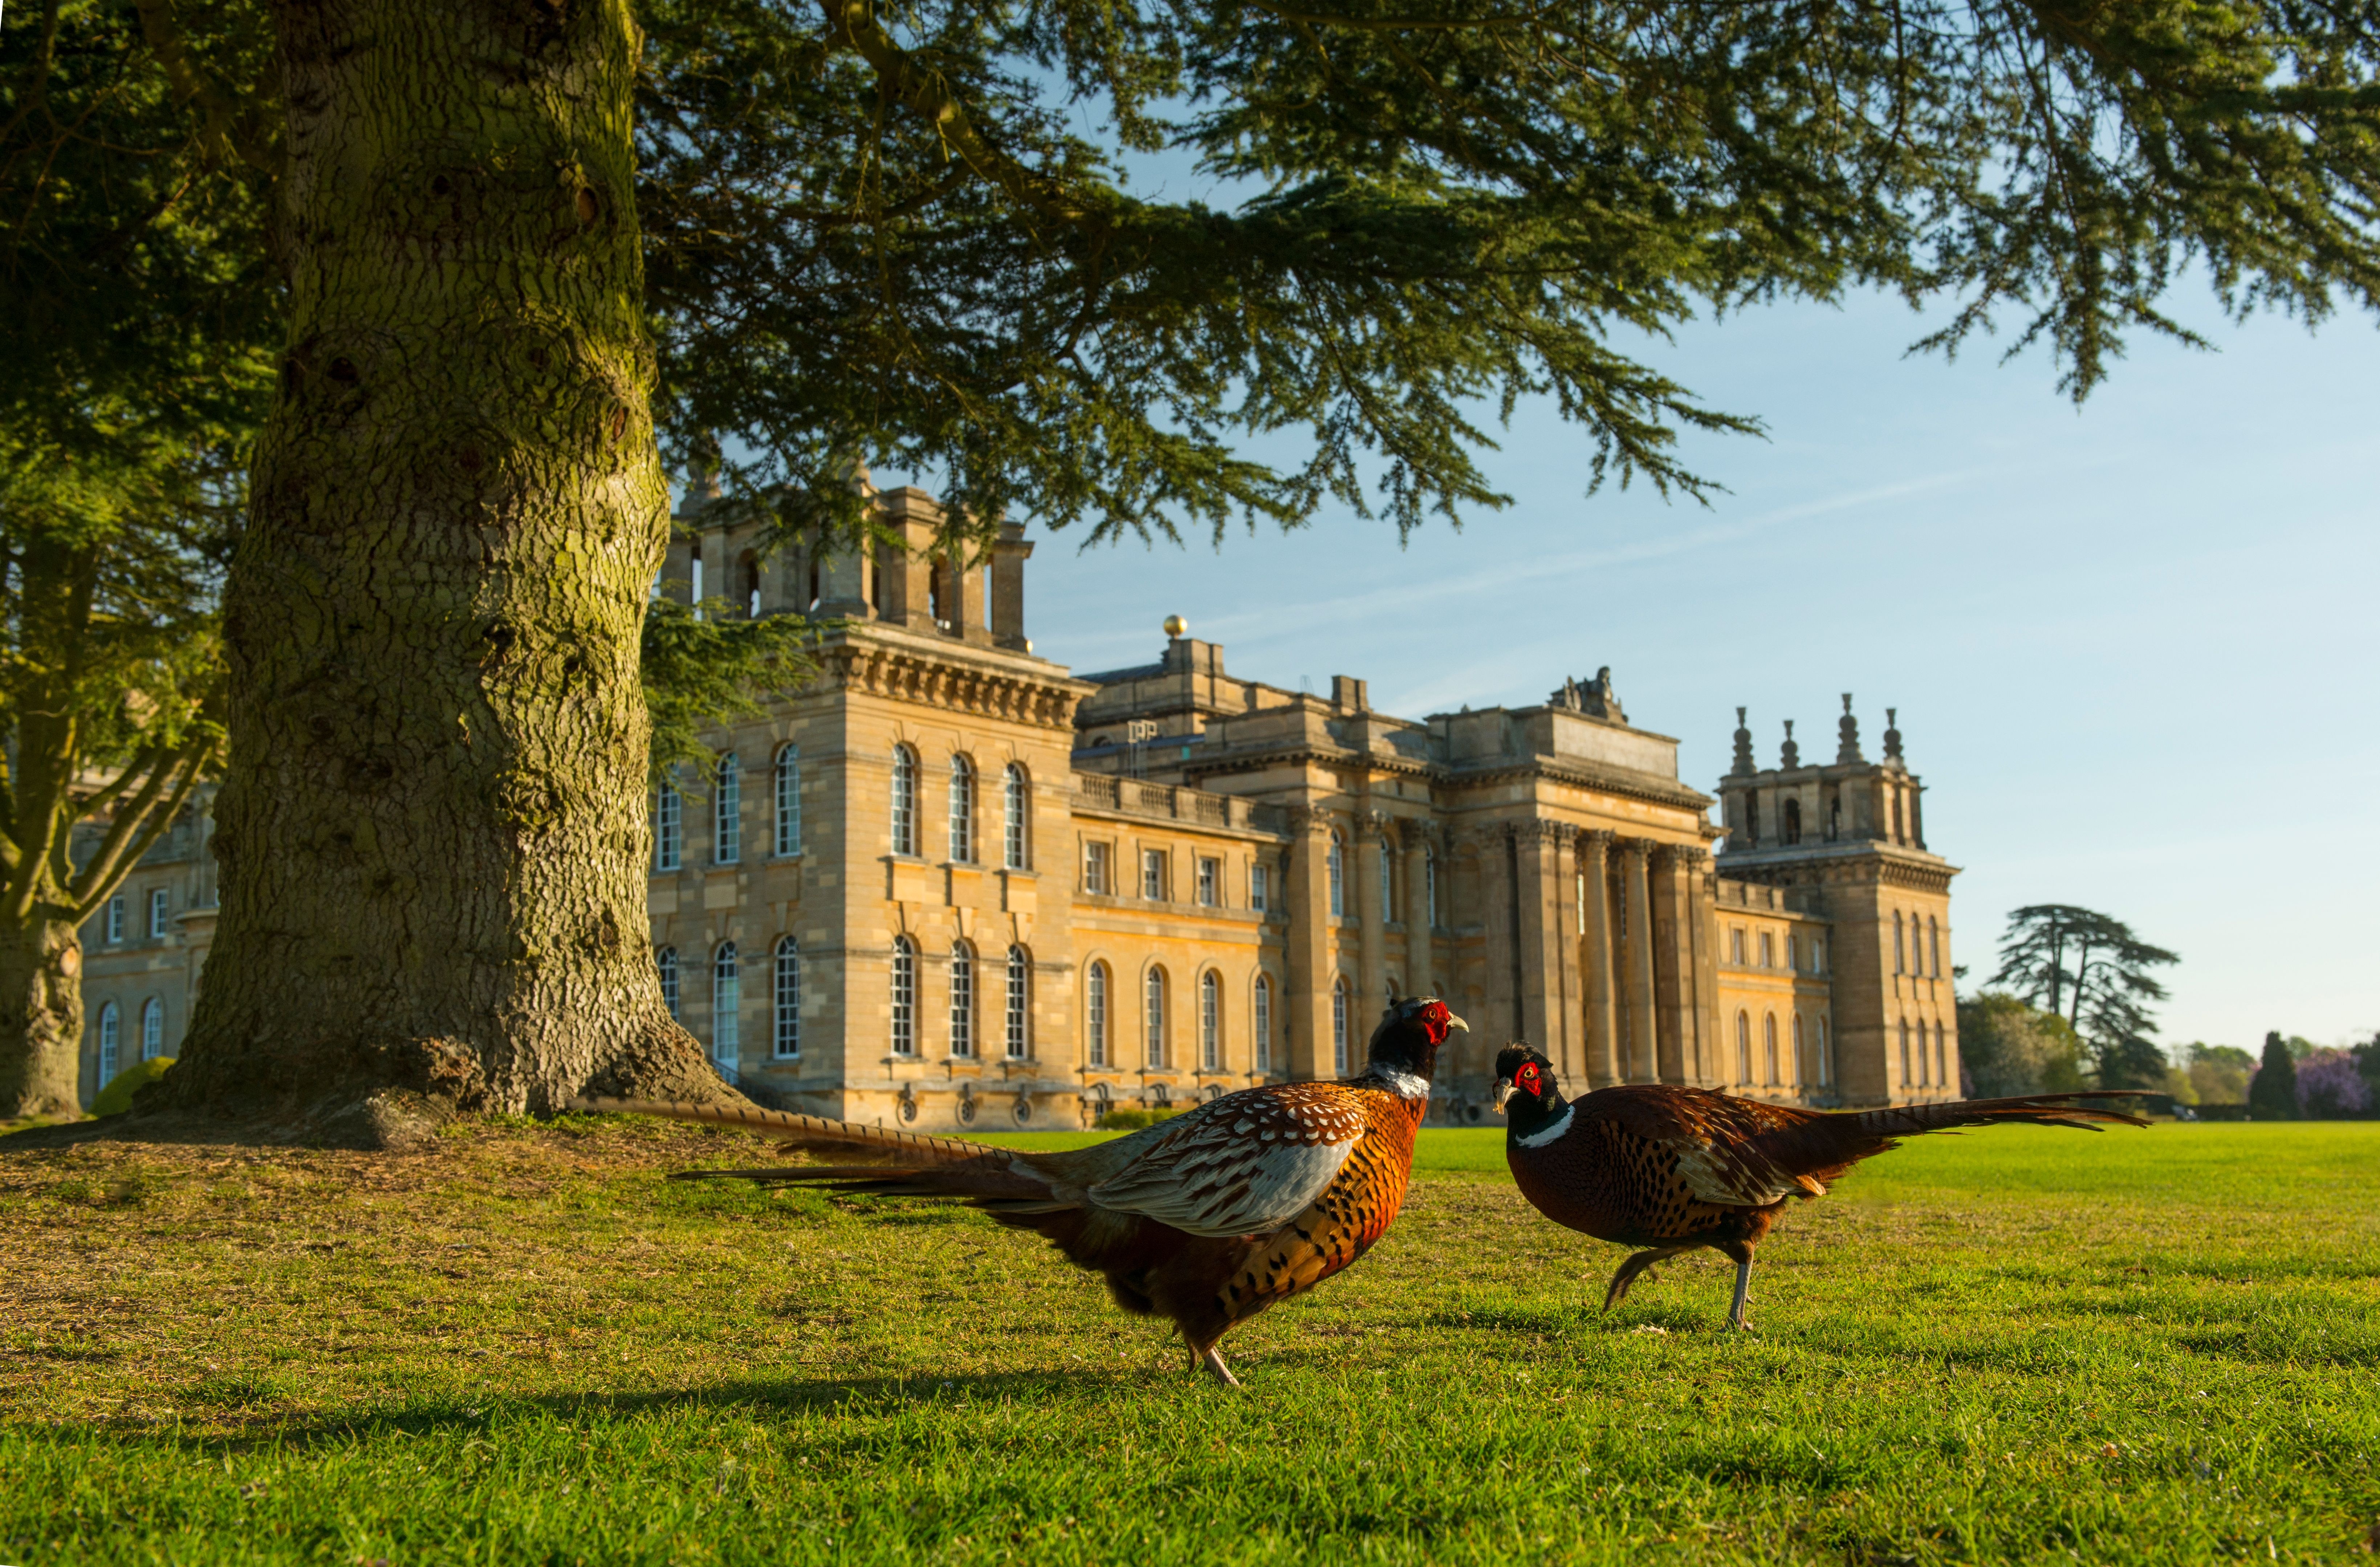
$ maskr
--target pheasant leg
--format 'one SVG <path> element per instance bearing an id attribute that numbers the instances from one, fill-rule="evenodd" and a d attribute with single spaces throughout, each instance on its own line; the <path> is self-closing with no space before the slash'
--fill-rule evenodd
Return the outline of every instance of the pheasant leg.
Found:
<path id="1" fill-rule="evenodd" d="M 1609 1310 L 1624 1299 L 1633 1282 L 1655 1265 L 1691 1248 L 1686 1245 L 1653 1248 L 1634 1253 L 1625 1259 L 1614 1274 L 1608 1288 L 1604 1309 Z"/>
<path id="2" fill-rule="evenodd" d="M 1232 1373 L 1220 1355 L 1218 1343 L 1209 1343 L 1196 1354 L 1196 1364 L 1207 1369 L 1223 1385 L 1236 1388 L 1242 1385 Z"/>
<path id="3" fill-rule="evenodd" d="M 1752 1246 L 1739 1241 L 1717 1248 L 1737 1264 L 1734 1293 L 1730 1314 L 1730 1325 L 1738 1330 L 1752 1331 L 1745 1316 L 1748 1300 L 1749 1282 L 1754 1256 Z"/>

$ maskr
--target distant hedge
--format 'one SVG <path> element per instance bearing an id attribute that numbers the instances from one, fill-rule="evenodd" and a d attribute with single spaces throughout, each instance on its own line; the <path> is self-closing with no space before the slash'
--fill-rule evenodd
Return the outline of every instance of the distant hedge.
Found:
<path id="1" fill-rule="evenodd" d="M 1184 1112 L 1178 1109 L 1158 1109 L 1152 1110 L 1121 1109 L 1109 1111 L 1100 1116 L 1096 1124 L 1099 1129 L 1128 1131 L 1141 1129 Z"/>

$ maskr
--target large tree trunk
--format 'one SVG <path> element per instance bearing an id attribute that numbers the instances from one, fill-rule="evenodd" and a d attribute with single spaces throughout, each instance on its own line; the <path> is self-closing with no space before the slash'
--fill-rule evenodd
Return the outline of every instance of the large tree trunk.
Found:
<path id="1" fill-rule="evenodd" d="M 284 225 L 292 295 L 291 345 L 253 472 L 251 516 L 225 594 L 233 711 L 227 779 L 215 804 L 223 909 L 190 1037 L 152 1103 L 295 1119 L 316 1136 L 372 1141 L 407 1130 L 424 1099 L 464 1108 L 546 1111 L 580 1089 L 711 1098 L 728 1092 L 661 1002 L 645 904 L 647 722 L 637 671 L 640 610 L 666 544 L 667 495 L 650 426 L 629 125 L 637 34 L 624 0 L 291 0 L 277 9 L 288 113 Z"/>
<path id="2" fill-rule="evenodd" d="M 80 989 L 82 956 L 78 928 L 69 920 L 45 917 L 39 910 L 21 926 L 0 925 L 0 1121 L 30 1116 L 71 1115 L 79 1113 L 79 1057 L 84 1017 Z"/>

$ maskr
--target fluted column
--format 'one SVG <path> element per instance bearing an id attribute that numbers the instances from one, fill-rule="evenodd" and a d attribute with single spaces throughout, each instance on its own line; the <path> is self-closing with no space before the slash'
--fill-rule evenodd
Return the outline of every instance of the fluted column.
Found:
<path id="1" fill-rule="evenodd" d="M 1719 1074 L 1719 1020 L 1717 997 L 1717 925 L 1711 856 L 1705 849 L 1682 850 L 1687 875 L 1690 942 L 1687 949 L 1692 977 L 1690 1057 L 1693 1082 L 1701 1087 L 1714 1087 Z"/>
<path id="2" fill-rule="evenodd" d="M 1434 995 L 1432 971 L 1432 933 L 1427 886 L 1429 843 L 1427 824 L 1408 817 L 1400 820 L 1403 860 L 1405 895 L 1403 901 L 1406 929 L 1406 982 L 1410 995 Z"/>
<path id="3" fill-rule="evenodd" d="M 1682 1085 L 1695 1081 L 1694 976 L 1691 950 L 1692 928 L 1688 893 L 1693 849 L 1665 843 L 1655 847 L 1651 860 L 1654 939 L 1653 952 L 1657 990 L 1657 1020 L 1661 1081 Z"/>
<path id="4" fill-rule="evenodd" d="M 1586 881 L 1586 929 L 1578 944 L 1582 952 L 1585 1033 L 1589 1085 L 1597 1088 L 1624 1081 L 1614 983 L 1613 941 L 1609 895 L 1609 852 L 1615 834 L 1598 828 L 1579 833 L 1577 853 L 1580 869 Z"/>
<path id="5" fill-rule="evenodd" d="M 1372 1021 L 1385 1006 L 1386 978 L 1385 924 L 1390 888 L 1383 884 L 1384 851 L 1388 843 L 1389 819 L 1380 812 L 1364 812 L 1357 820 L 1354 880 L 1358 899 L 1360 1003 L 1351 1010 L 1351 1048 L 1361 1048 L 1354 1039 L 1358 1020 L 1363 1024 L 1360 1032 L 1368 1039 Z"/>
<path id="6" fill-rule="evenodd" d="M 1303 1079 L 1332 1076 L 1330 991 L 1335 926 L 1329 908 L 1328 865 L 1330 822 L 1324 813 L 1295 805 L 1287 811 L 1293 840 L 1289 856 L 1291 873 L 1285 893 L 1289 925 L 1286 957 L 1287 997 L 1283 1021 L 1287 1027 L 1287 1076 Z"/>
<path id="7" fill-rule="evenodd" d="M 1656 973 L 1653 958 L 1653 929 L 1649 866 L 1651 842 L 1631 838 L 1623 842 L 1625 894 L 1627 905 L 1627 951 L 1628 1051 L 1624 1069 L 1630 1081 L 1656 1081 L 1658 1077 Z"/>

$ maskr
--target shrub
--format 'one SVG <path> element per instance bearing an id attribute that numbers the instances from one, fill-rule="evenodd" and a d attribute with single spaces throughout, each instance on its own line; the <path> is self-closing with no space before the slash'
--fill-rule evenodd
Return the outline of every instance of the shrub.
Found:
<path id="1" fill-rule="evenodd" d="M 2371 1096 L 2367 1083 L 2357 1070 L 2356 1062 L 2346 1051 L 2318 1050 L 2296 1064 L 2295 1088 L 2300 1114 L 2310 1119 L 2341 1119 L 2360 1116 L 2371 1107 Z"/>
<path id="2" fill-rule="evenodd" d="M 175 1064 L 175 1057 L 158 1057 L 139 1063 L 121 1071 L 102 1088 L 92 1104 L 91 1112 L 95 1117 L 125 1113 L 130 1110 L 134 1094 L 140 1088 L 161 1078 Z"/>
<path id="3" fill-rule="evenodd" d="M 1100 1116 L 1096 1124 L 1099 1129 L 1129 1131 L 1141 1129 L 1184 1113 L 1181 1110 L 1169 1108 L 1146 1110 L 1135 1109 L 1111 1110 Z"/>

